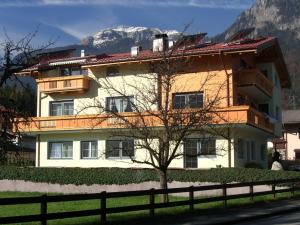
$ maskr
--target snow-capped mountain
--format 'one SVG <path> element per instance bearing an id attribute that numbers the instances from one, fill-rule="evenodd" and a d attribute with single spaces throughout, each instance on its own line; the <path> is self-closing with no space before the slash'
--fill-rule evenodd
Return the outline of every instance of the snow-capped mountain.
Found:
<path id="1" fill-rule="evenodd" d="M 180 32 L 173 30 L 164 30 L 156 28 L 139 27 L 127 26 L 116 26 L 118 27 L 104 29 L 96 33 L 95 35 L 86 37 L 81 41 L 83 45 L 87 45 L 95 47 L 101 51 L 108 53 L 121 52 L 125 52 L 130 50 L 133 45 L 140 45 L 145 49 L 149 49 L 152 45 L 152 41 L 156 33 L 157 34 L 166 33 L 170 39 L 176 39 L 180 34 Z"/>

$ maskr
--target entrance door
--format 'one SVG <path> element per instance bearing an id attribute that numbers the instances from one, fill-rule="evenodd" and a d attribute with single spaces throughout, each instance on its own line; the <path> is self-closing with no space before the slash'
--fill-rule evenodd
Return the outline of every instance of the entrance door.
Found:
<path id="1" fill-rule="evenodd" d="M 199 144 L 200 144 L 197 139 L 187 139 L 189 140 L 185 140 L 184 145 L 184 168 L 198 168 L 198 157 L 197 153 L 198 153 L 197 149 Z"/>

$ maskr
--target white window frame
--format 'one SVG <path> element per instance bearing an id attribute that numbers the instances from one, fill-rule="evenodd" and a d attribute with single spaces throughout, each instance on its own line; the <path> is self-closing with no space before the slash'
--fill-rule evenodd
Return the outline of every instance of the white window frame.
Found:
<path id="1" fill-rule="evenodd" d="M 48 144 L 48 148 L 47 155 L 49 160 L 64 159 L 73 159 L 73 150 L 74 144 L 73 146 L 73 141 L 49 141 Z M 51 157 L 51 150 L 52 150 L 51 148 L 53 144 L 61 144 L 60 153 L 60 157 Z M 63 157 L 63 153 L 62 155 L 63 149 L 63 145 L 67 143 L 71 143 L 72 148 L 71 153 L 71 157 Z"/>
<path id="2" fill-rule="evenodd" d="M 81 159 L 98 159 L 99 155 L 98 157 L 98 141 L 96 140 L 83 140 L 81 141 L 80 142 L 80 155 Z M 89 156 L 88 157 L 84 157 L 83 154 L 83 144 L 84 142 L 88 142 L 89 146 L 88 153 Z M 96 156 L 94 157 L 92 157 L 92 142 L 95 142 L 96 144 Z"/>
<path id="3" fill-rule="evenodd" d="M 63 100 L 61 101 L 50 101 L 49 104 L 49 116 L 59 116 L 74 115 L 74 100 Z M 53 110 L 52 109 L 52 108 L 54 104 L 60 105 L 59 104 L 62 106 L 61 114 L 59 115 L 52 115 Z M 66 103 L 72 103 L 73 105 L 73 107 L 72 114 L 65 114 L 65 110 L 64 108 Z"/>
<path id="4" fill-rule="evenodd" d="M 125 100 L 127 101 L 129 100 L 131 104 L 131 109 L 133 110 L 128 112 L 133 112 L 134 110 L 133 106 L 134 102 L 134 96 L 132 95 L 128 96 L 116 96 L 106 97 L 106 111 L 110 112 L 113 111 L 109 108 L 111 108 L 112 101 L 120 100 L 120 103 L 122 103 L 122 105 L 119 105 L 120 111 L 117 112 L 120 113 L 125 112 L 124 106 L 124 102 Z M 119 108 L 116 105 L 117 109 Z"/>

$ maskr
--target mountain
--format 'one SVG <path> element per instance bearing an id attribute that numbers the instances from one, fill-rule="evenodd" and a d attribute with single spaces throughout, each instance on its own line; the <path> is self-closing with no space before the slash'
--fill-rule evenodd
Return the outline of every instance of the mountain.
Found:
<path id="1" fill-rule="evenodd" d="M 215 41 L 223 41 L 239 30 L 254 26 L 255 29 L 251 36 L 274 36 L 278 38 L 291 78 L 292 82 L 292 86 L 291 90 L 285 91 L 284 106 L 287 108 L 293 108 L 300 107 L 300 87 L 297 85 L 300 81 L 300 0 L 257 0 L 255 4 L 249 9 L 243 12 L 231 26 L 224 32 L 214 38 Z"/>
<path id="2" fill-rule="evenodd" d="M 81 44 L 94 47 L 100 52 L 111 53 L 126 52 L 130 51 L 130 48 L 135 45 L 140 45 L 144 49 L 148 49 L 152 48 L 152 41 L 156 33 L 157 34 L 166 33 L 170 39 L 175 39 L 181 34 L 175 30 L 163 30 L 156 28 L 139 27 L 125 26 L 116 26 L 118 27 L 104 29 L 96 33 L 95 35 L 86 37 L 81 40 Z"/>

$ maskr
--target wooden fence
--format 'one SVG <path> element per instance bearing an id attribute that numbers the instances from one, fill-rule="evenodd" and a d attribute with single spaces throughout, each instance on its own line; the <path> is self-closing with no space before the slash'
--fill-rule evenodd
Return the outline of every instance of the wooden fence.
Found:
<path id="1" fill-rule="evenodd" d="M 155 209 L 180 206 L 189 206 L 190 210 L 194 210 L 194 205 L 197 204 L 221 201 L 226 206 L 228 200 L 234 199 L 247 198 L 254 200 L 254 197 L 259 196 L 272 194 L 275 199 L 277 193 L 290 192 L 293 197 L 295 190 L 300 190 L 300 179 L 286 179 L 284 180 L 264 181 L 237 183 L 201 186 L 193 186 L 181 188 L 159 189 L 142 190 L 138 191 L 112 192 L 104 192 L 92 194 L 83 194 L 61 195 L 52 196 L 44 195 L 37 197 L 35 197 L 0 198 L 0 206 L 27 204 L 40 204 L 40 214 L 34 215 L 15 216 L 5 217 L 0 217 L 0 224 L 28 222 L 40 221 L 42 225 L 47 224 L 47 221 L 50 220 L 98 215 L 101 222 L 106 222 L 108 214 L 145 210 L 149 210 L 150 217 L 155 215 Z M 49 213 L 47 209 L 47 203 L 64 202 L 84 200 L 94 200 L 99 199 L 99 208 L 94 209 L 74 211 Z M 113 207 L 107 207 L 107 200 L 112 198 L 129 197 L 135 197 L 137 196 L 148 196 L 149 200 L 148 204 Z M 179 193 L 188 193 L 189 197 L 185 200 L 181 200 L 163 203 L 161 202 L 155 202 L 155 195 L 166 194 L 176 194 Z M 208 191 L 210 190 L 222 190 L 222 195 L 211 197 L 197 198 L 194 196 L 195 192 Z M 228 195 L 228 189 L 233 188 L 241 188 L 244 187 L 249 187 L 249 193 L 235 194 Z M 255 192 L 254 187 L 261 185 L 270 185 L 270 190 L 266 191 Z M 275 188 L 279 186 L 281 188 Z"/>

